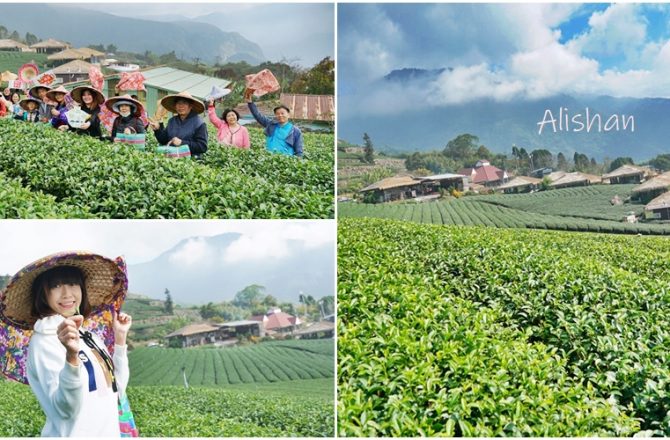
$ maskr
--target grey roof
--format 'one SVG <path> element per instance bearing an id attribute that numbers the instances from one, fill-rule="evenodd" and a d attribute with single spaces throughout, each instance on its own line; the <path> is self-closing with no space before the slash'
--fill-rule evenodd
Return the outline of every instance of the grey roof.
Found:
<path id="1" fill-rule="evenodd" d="M 424 180 L 435 180 L 454 179 L 462 179 L 466 176 L 464 176 L 460 174 L 444 173 L 445 174 L 434 175 L 422 177 L 419 179 Z"/>
<path id="2" fill-rule="evenodd" d="M 260 323 L 259 321 L 247 320 L 242 320 L 238 321 L 234 321 L 217 324 L 218 326 L 223 327 L 233 327 L 242 326 L 255 325 L 259 325 Z"/>
<path id="3" fill-rule="evenodd" d="M 141 72 L 145 78 L 144 85 L 149 86 L 165 90 L 171 94 L 175 94 L 181 92 L 189 92 L 194 98 L 203 99 L 209 94 L 213 86 L 224 87 L 230 84 L 230 81 L 167 67 L 160 67 L 147 70 Z"/>

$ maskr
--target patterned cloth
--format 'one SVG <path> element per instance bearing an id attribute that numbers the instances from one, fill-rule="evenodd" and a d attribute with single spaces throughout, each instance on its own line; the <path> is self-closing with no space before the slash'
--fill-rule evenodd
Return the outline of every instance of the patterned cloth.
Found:
<path id="1" fill-rule="evenodd" d="M 259 97 L 265 95 L 265 94 L 274 92 L 280 89 L 280 85 L 275 77 L 269 69 L 265 69 L 256 74 L 245 75 L 246 87 L 254 90 L 254 96 Z"/>
<path id="2" fill-rule="evenodd" d="M 118 115 L 112 111 L 103 103 L 100 107 L 99 117 L 102 125 L 106 128 L 109 133 L 113 132 L 112 131 L 114 121 Z"/>
<path id="3" fill-rule="evenodd" d="M 144 83 L 145 78 L 141 72 L 122 72 L 121 75 L 120 80 L 117 86 L 118 90 L 123 91 L 145 90 Z"/>
<path id="4" fill-rule="evenodd" d="M 99 91 L 102 91 L 104 82 L 104 77 L 100 69 L 96 66 L 91 66 L 89 69 L 89 79 L 92 85 L 92 87 Z"/>
<path id="5" fill-rule="evenodd" d="M 28 346 L 33 330 L 23 330 L 4 319 L 4 313 L 0 314 L 0 373 L 7 378 L 28 385 L 26 366 Z M 91 315 L 83 323 L 82 328 L 98 335 L 104 342 L 109 354 L 114 355 L 114 337 L 112 315 L 112 310 L 119 311 L 125 299 L 127 288 L 127 275 L 119 290 L 115 295 L 115 300 L 110 304 L 106 304 L 93 308 Z M 115 260 L 118 267 L 124 275 L 127 273 L 125 261 L 120 257 Z M 41 262 L 35 264 L 24 268 L 25 272 L 31 271 L 31 267 Z M 0 302 L 0 312 L 3 307 Z"/>
<path id="6" fill-rule="evenodd" d="M 134 417 L 131 411 L 127 395 L 123 394 L 119 394 L 119 423 L 120 427 L 121 437 L 139 437 L 139 433 L 137 427 L 135 423 Z"/>

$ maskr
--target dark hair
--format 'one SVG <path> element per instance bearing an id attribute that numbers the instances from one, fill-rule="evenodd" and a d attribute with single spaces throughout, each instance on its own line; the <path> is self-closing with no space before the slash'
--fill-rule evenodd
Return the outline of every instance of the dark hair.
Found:
<path id="1" fill-rule="evenodd" d="M 47 297 L 49 290 L 60 284 L 75 284 L 80 286 L 82 294 L 80 309 L 80 314 L 86 317 L 91 313 L 91 307 L 88 301 L 84 275 L 80 269 L 72 266 L 60 266 L 49 270 L 39 275 L 34 281 L 32 285 L 32 298 L 31 317 L 41 318 L 52 315 L 55 313 L 48 304 Z"/>
<path id="2" fill-rule="evenodd" d="M 285 105 L 281 104 L 273 109 L 273 113 L 275 113 L 280 109 L 284 109 L 289 113 L 290 113 L 290 109 Z"/>
<path id="3" fill-rule="evenodd" d="M 227 108 L 228 109 L 224 109 L 222 113 L 222 118 L 225 122 L 226 120 L 226 118 L 229 113 L 232 112 L 236 115 L 238 122 L 240 119 L 240 115 L 237 111 L 233 109 Z"/>

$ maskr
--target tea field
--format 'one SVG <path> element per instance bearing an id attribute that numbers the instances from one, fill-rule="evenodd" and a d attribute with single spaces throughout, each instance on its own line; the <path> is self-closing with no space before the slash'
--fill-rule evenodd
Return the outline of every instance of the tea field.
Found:
<path id="1" fill-rule="evenodd" d="M 264 383 L 312 379 L 332 378 L 334 374 L 334 340 L 309 340 L 307 341 L 287 341 L 265 342 L 247 346 L 227 348 L 200 348 L 178 349 L 152 347 L 133 350 L 129 355 L 130 368 L 132 372 L 130 385 L 182 385 L 184 372 L 190 385 L 221 386 L 232 384 Z"/>
<path id="2" fill-rule="evenodd" d="M 612 206 L 609 201 L 617 194 L 623 200 L 635 185 L 596 185 L 587 187 L 560 189 L 527 194 L 467 196 L 459 199 L 454 198 L 426 203 L 388 203 L 382 204 L 342 203 L 338 204 L 338 217 L 365 217 L 397 219 L 421 223 L 473 226 L 477 225 L 502 228 L 520 228 L 629 234 L 670 235 L 670 223 L 649 222 L 631 224 L 620 221 L 626 212 L 635 212 L 638 216 L 643 212 L 644 205 L 637 203 L 627 203 L 622 205 Z"/>
<path id="3" fill-rule="evenodd" d="M 0 218 L 311 218 L 332 218 L 334 214 L 334 135 L 305 133 L 305 159 L 268 153 L 265 149 L 265 139 L 261 129 L 249 127 L 252 149 L 248 151 L 218 146 L 211 124 L 209 149 L 203 161 L 164 158 L 155 153 L 156 143 L 153 133 L 147 136 L 147 151 L 142 152 L 72 133 L 62 133 L 44 124 L 29 124 L 9 119 L 0 119 L 0 182 L 3 196 L 0 200 Z"/>
<path id="4" fill-rule="evenodd" d="M 313 341 L 278 341 L 237 348 L 215 349 L 197 348 L 185 350 L 176 349 L 144 348 L 133 350 L 129 355 L 131 379 L 127 393 L 142 437 L 334 437 L 334 341 Z M 44 415 L 29 387 L 0 379 L 0 394 L 4 397 L 0 403 L 0 437 L 13 436 L 38 436 L 44 423 Z M 184 387 L 182 367 L 186 373 L 189 389 Z"/>
<path id="5" fill-rule="evenodd" d="M 670 242 L 669 238 L 417 224 L 383 219 L 339 219 L 338 229 L 338 433 L 343 436 L 553 436 L 597 436 L 670 435 Z"/>

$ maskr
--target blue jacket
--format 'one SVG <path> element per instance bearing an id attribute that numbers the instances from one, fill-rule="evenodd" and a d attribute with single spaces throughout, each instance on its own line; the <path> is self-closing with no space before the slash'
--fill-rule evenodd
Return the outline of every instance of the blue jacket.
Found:
<path id="1" fill-rule="evenodd" d="M 278 121 L 266 117 L 259 112 L 254 102 L 249 102 L 248 106 L 252 114 L 258 123 L 265 127 L 264 133 L 267 137 L 271 137 L 275 130 L 279 125 Z M 294 149 L 294 156 L 303 157 L 303 139 L 301 131 L 293 123 L 293 128 L 288 137 L 284 140 Z"/>
<path id="2" fill-rule="evenodd" d="M 172 138 L 177 137 L 181 139 L 182 143 L 189 146 L 191 154 L 195 156 L 200 155 L 206 152 L 208 147 L 208 134 L 205 122 L 200 118 L 196 112 L 192 111 L 183 121 L 178 115 L 170 118 L 166 129 L 161 122 L 160 128 L 154 132 L 157 140 L 162 145 L 166 145 Z"/>

